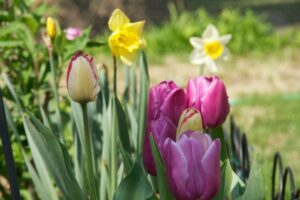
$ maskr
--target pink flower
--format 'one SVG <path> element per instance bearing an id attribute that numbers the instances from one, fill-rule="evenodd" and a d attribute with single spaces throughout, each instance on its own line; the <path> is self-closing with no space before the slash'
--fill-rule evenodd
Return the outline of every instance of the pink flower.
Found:
<path id="1" fill-rule="evenodd" d="M 74 27 L 70 27 L 65 30 L 66 36 L 67 39 L 70 40 L 74 40 L 79 36 L 81 35 L 82 31 L 80 28 Z"/>
<path id="2" fill-rule="evenodd" d="M 203 128 L 215 128 L 223 124 L 226 118 L 229 113 L 230 108 L 227 94 L 225 86 L 222 80 L 215 76 L 209 77 L 200 76 L 196 78 L 189 80 L 187 87 L 188 107 L 195 107 L 200 111 L 202 118 Z"/>

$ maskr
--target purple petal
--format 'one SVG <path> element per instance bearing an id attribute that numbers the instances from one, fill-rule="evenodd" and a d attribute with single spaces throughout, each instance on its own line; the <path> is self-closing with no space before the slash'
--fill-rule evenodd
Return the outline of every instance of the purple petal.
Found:
<path id="1" fill-rule="evenodd" d="M 205 186 L 205 190 L 203 194 L 202 195 L 201 200 L 209 200 L 213 198 L 217 193 L 219 189 L 220 185 L 221 174 L 220 173 L 220 152 L 221 144 L 219 139 L 216 140 L 210 145 L 207 151 L 201 161 L 201 169 L 199 170 L 202 170 L 204 174 Z"/>

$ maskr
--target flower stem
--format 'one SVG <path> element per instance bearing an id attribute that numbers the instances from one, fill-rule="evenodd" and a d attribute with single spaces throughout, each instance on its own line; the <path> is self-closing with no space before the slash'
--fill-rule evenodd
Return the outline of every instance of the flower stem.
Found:
<path id="1" fill-rule="evenodd" d="M 203 75 L 204 71 L 204 65 L 202 65 L 204 64 L 200 65 L 200 75 Z"/>
<path id="2" fill-rule="evenodd" d="M 53 53 L 53 49 L 48 47 L 49 55 L 50 65 L 52 76 L 52 89 L 54 94 L 56 105 L 56 113 L 58 120 L 58 136 L 61 142 L 64 142 L 63 135 L 62 119 L 61 115 L 59 103 L 58 89 L 56 83 L 56 72 L 54 64 Z"/>
<path id="3" fill-rule="evenodd" d="M 116 97 L 117 95 L 117 61 L 115 56 L 113 56 L 113 64 L 114 70 L 113 74 L 114 72 L 113 77 L 113 91 Z"/>
<path id="4" fill-rule="evenodd" d="M 81 104 L 83 114 L 84 126 L 84 140 L 86 163 L 86 167 L 88 178 L 88 190 L 90 194 L 90 200 L 97 200 L 95 180 L 94 179 L 94 167 L 92 159 L 92 152 L 91 139 L 91 135 L 89 129 L 88 120 L 87 107 L 87 103 L 82 103 L 84 104 Z"/>

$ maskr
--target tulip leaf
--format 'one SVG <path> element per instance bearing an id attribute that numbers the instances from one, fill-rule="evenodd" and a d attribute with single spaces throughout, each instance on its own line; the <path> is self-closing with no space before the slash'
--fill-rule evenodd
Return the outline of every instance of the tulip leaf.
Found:
<path id="1" fill-rule="evenodd" d="M 130 199 L 131 200 L 145 200 L 151 198 L 152 200 L 154 195 L 151 186 L 143 169 L 141 166 L 141 161 L 139 158 L 134 164 L 130 172 L 121 182 L 115 194 L 113 199 L 116 200 Z"/>
<path id="2" fill-rule="evenodd" d="M 63 196 L 67 199 L 71 199 L 86 200 L 87 198 L 84 194 L 75 178 L 72 167 L 71 163 L 71 159 L 66 148 L 61 144 L 59 140 L 50 129 L 43 125 L 40 121 L 30 114 L 24 117 L 24 124 L 27 136 L 29 136 L 36 147 L 35 151 L 40 152 L 41 158 L 45 163 L 47 169 L 54 179 Z"/>
<path id="3" fill-rule="evenodd" d="M 221 186 L 217 195 L 214 199 L 215 200 L 221 200 L 226 199 L 230 191 L 231 184 L 232 180 L 232 170 L 229 159 L 226 159 L 223 163 L 221 167 Z"/>
<path id="4" fill-rule="evenodd" d="M 144 140 L 144 135 L 146 124 L 146 116 L 148 99 L 149 85 L 149 81 L 148 66 L 146 56 L 144 52 L 142 52 L 140 59 L 140 92 L 138 100 L 138 105 L 139 103 L 138 110 L 138 121 L 137 148 L 137 152 L 140 153 L 142 152 L 142 148 Z"/>
<path id="5" fill-rule="evenodd" d="M 242 200 L 261 200 L 265 199 L 265 195 L 261 170 L 260 166 L 256 159 L 255 158 L 252 162 L 249 178 L 247 184 L 244 195 L 243 196 L 241 199 Z"/>
<path id="6" fill-rule="evenodd" d="M 164 164 L 157 146 L 152 135 L 153 134 L 149 134 L 150 139 L 151 149 L 155 162 L 157 173 L 157 178 L 160 196 L 161 199 L 166 200 L 172 200 L 173 198 L 168 186 L 166 174 L 166 170 Z"/>
<path id="7" fill-rule="evenodd" d="M 219 138 L 221 142 L 221 161 L 224 162 L 229 158 L 228 149 L 226 141 L 224 136 L 224 132 L 222 127 L 218 127 L 214 129 L 212 129 L 212 133 L 211 134 L 212 138 L 215 139 Z"/>
<path id="8" fill-rule="evenodd" d="M 119 131 L 119 136 L 123 149 L 127 151 L 129 154 L 131 151 L 131 149 L 129 136 L 128 125 L 125 113 L 120 102 L 116 96 L 115 104 L 116 103 L 117 121 L 118 121 Z"/>

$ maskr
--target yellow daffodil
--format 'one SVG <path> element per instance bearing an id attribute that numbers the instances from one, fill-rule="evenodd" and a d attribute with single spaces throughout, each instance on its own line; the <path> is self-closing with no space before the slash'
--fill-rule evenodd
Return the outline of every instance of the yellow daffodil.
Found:
<path id="1" fill-rule="evenodd" d="M 109 38 L 109 45 L 111 49 L 113 56 L 120 57 L 121 61 L 126 64 L 131 65 L 133 61 L 138 50 L 145 48 L 146 44 L 145 40 L 141 36 L 143 29 L 145 21 L 140 21 L 131 23 L 129 18 L 119 9 L 113 11 L 108 23 L 109 29 L 113 32 Z"/>
<path id="2" fill-rule="evenodd" d="M 217 70 L 217 66 L 215 62 L 216 61 L 220 59 L 226 59 L 228 58 L 230 53 L 228 49 L 225 45 L 230 41 L 232 36 L 229 34 L 221 36 L 220 35 L 216 27 L 215 26 L 210 24 L 207 27 L 203 33 L 202 38 L 194 37 L 190 37 L 190 42 L 191 44 L 194 48 L 193 52 L 191 53 L 190 60 L 193 64 L 204 65 L 208 67 L 212 72 L 216 72 Z"/>
<path id="3" fill-rule="evenodd" d="M 47 31 L 47 33 L 50 38 L 53 39 L 56 35 L 57 30 L 56 29 L 56 22 L 53 18 L 49 17 L 48 16 L 46 25 Z"/>

